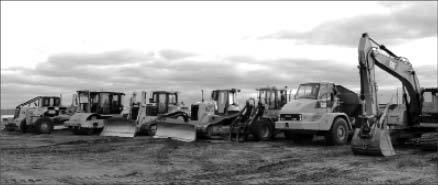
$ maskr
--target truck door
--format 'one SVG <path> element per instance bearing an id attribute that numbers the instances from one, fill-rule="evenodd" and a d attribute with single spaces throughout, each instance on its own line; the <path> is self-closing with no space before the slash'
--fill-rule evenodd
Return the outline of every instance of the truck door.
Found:
<path id="1" fill-rule="evenodd" d="M 332 112 L 334 94 L 333 93 L 333 88 L 331 84 L 321 84 L 319 93 L 317 99 L 316 111 L 321 114 L 330 113 Z M 327 124 L 332 124 L 327 121 L 329 120 L 321 120 L 323 121 L 319 122 L 319 128 L 322 129 L 327 127 Z"/>

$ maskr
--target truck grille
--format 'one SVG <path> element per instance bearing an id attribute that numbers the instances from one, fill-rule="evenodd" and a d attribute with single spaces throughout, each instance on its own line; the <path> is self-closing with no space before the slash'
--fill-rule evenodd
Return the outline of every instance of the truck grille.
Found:
<path id="1" fill-rule="evenodd" d="M 297 121 L 302 120 L 302 115 L 300 114 L 280 114 L 280 121 L 290 121 L 294 120 Z"/>

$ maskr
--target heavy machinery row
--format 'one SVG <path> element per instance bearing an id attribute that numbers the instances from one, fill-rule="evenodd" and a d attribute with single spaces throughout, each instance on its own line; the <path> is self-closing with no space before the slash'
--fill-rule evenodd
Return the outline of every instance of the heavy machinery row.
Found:
<path id="1" fill-rule="evenodd" d="M 204 100 L 204 90 L 201 100 L 188 107 L 182 106 L 178 91 L 158 91 L 133 93 L 127 106 L 122 105 L 124 93 L 118 92 L 79 90 L 73 97 L 72 103 L 69 107 L 61 106 L 61 97 L 47 96 L 39 96 L 17 106 L 14 117 L 6 125 L 6 129 L 50 134 L 55 126 L 60 125 L 67 127 L 75 134 L 93 134 L 98 133 L 102 136 L 133 137 L 144 134 L 159 138 L 170 138 L 185 141 L 193 141 L 203 138 L 221 138 L 237 141 L 244 141 L 250 137 L 259 141 L 272 140 L 280 131 L 288 139 L 298 142 L 309 141 L 316 135 L 324 136 L 329 144 L 340 145 L 351 143 L 353 154 L 370 154 L 387 156 L 396 155 L 392 143 L 416 143 L 428 149 L 434 150 L 438 149 L 438 88 L 424 88 L 420 86 L 417 75 L 410 62 L 405 58 L 398 56 L 374 40 L 364 33 L 360 39 L 358 48 L 359 56 L 360 93 L 358 94 L 341 85 L 328 82 L 306 82 L 299 85 L 294 96 L 288 88 L 265 87 L 257 88 L 257 98 L 249 98 L 244 105 L 238 105 L 237 96 L 241 90 L 234 88 L 212 90 L 208 100 Z M 403 103 L 399 104 L 391 102 L 379 105 L 375 72 L 376 66 L 400 81 L 403 86 Z"/>

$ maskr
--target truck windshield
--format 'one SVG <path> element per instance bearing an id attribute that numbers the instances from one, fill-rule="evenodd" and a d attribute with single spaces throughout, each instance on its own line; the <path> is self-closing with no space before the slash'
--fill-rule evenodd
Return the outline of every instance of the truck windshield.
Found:
<path id="1" fill-rule="evenodd" d="M 299 87 L 295 96 L 295 99 L 317 99 L 318 92 L 320 87 L 319 84 L 301 84 Z"/>

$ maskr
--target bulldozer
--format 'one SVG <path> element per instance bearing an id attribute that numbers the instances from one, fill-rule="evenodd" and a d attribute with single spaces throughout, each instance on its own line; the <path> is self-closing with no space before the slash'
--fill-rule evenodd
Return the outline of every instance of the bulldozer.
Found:
<path id="1" fill-rule="evenodd" d="M 408 59 L 398 56 L 384 46 L 380 44 L 373 39 L 365 32 L 360 39 L 358 49 L 359 56 L 360 92 L 360 96 L 362 107 L 362 113 L 358 120 L 358 126 L 355 130 L 351 145 L 352 152 L 357 155 L 372 155 L 391 156 L 396 155 L 393 145 L 393 141 L 417 141 L 417 144 L 431 146 L 435 151 L 438 147 L 438 88 L 421 88 L 416 73 Z M 393 76 L 401 82 L 403 86 L 403 104 L 398 104 L 388 103 L 383 110 L 379 108 L 378 103 L 377 84 L 375 76 L 375 70 L 376 66 Z"/>
<path id="2" fill-rule="evenodd" d="M 275 123 L 278 119 L 278 114 L 281 108 L 287 103 L 290 98 L 290 92 L 288 97 L 288 90 L 286 85 L 284 89 L 273 87 L 269 87 L 256 88 L 257 94 L 257 104 L 253 98 L 248 99 L 246 105 L 242 110 L 237 118 L 233 120 L 230 130 L 230 140 L 241 141 L 247 140 L 248 136 L 252 135 L 257 141 L 266 141 L 274 139 L 278 131 L 275 130 Z"/>
<path id="3" fill-rule="evenodd" d="M 213 90 L 211 94 L 211 101 L 204 101 L 203 94 L 204 94 L 202 89 L 202 101 L 191 105 L 190 114 L 180 111 L 176 111 L 171 115 L 159 116 L 157 120 L 157 129 L 154 138 L 170 138 L 189 142 L 194 141 L 199 137 L 211 138 L 217 136 L 227 135 L 232 121 L 238 116 L 241 109 L 237 102 L 237 95 L 240 91 L 240 89 L 231 88 L 233 89 L 221 89 Z"/>
<path id="4" fill-rule="evenodd" d="M 100 136 L 134 137 L 137 134 L 146 134 L 152 136 L 154 136 L 157 129 L 156 119 L 160 117 L 179 118 L 181 114 L 187 114 L 188 110 L 183 104 L 184 103 L 178 101 L 178 92 L 174 91 L 153 91 L 148 104 L 147 101 L 147 92 L 142 90 L 140 101 L 137 101 L 137 95 L 134 91 L 130 100 L 129 107 L 125 112 L 124 117 L 115 117 L 104 120 L 104 129 Z"/>
<path id="5" fill-rule="evenodd" d="M 11 131 L 19 129 L 24 133 L 29 131 L 33 131 L 37 133 L 44 134 L 50 134 L 53 130 L 55 125 L 62 125 L 64 121 L 68 120 L 70 116 L 67 111 L 67 107 L 61 105 L 61 97 L 53 96 L 37 96 L 17 106 L 13 117 L 5 126 L 7 130 Z"/>
<path id="6" fill-rule="evenodd" d="M 113 117 L 122 117 L 121 113 L 123 109 L 122 101 L 125 94 L 120 92 L 102 91 L 78 90 L 76 94 L 73 95 L 73 103 L 77 108 L 76 112 L 64 123 L 66 127 L 70 128 L 74 134 L 84 134 L 88 135 L 102 131 L 104 127 L 104 120 Z"/>

